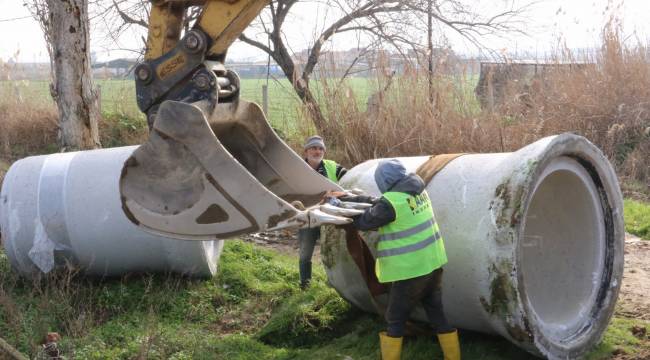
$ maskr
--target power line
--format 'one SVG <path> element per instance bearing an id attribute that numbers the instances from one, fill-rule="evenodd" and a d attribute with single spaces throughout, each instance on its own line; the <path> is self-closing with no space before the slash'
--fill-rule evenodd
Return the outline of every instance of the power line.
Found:
<path id="1" fill-rule="evenodd" d="M 25 19 L 32 18 L 32 16 L 25 16 L 23 17 L 12 18 L 6 19 L 0 19 L 0 22 L 8 22 L 12 21 L 21 20 Z"/>

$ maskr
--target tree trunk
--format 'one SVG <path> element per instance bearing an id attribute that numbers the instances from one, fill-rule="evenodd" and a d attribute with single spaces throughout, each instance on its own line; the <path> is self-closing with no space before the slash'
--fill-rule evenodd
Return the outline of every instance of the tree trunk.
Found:
<path id="1" fill-rule="evenodd" d="M 295 70 L 295 65 L 291 57 L 285 48 L 276 43 L 279 50 L 277 50 L 271 54 L 286 76 L 292 83 L 293 88 L 305 107 L 306 107 L 311 117 L 315 127 L 319 134 L 327 139 L 328 135 L 325 117 L 323 116 L 322 111 L 317 101 L 309 89 L 309 74 L 303 74 L 303 76 L 298 76 Z"/>
<path id="2" fill-rule="evenodd" d="M 101 147 L 99 139 L 98 124 L 100 114 L 97 94 L 93 86 L 90 62 L 89 29 L 88 7 L 87 0 L 46 0 L 48 8 L 48 34 L 51 41 L 50 48 L 50 54 L 53 73 L 53 81 L 51 85 L 51 93 L 57 104 L 59 115 L 59 144 L 62 151 L 71 151 Z"/>
<path id="3" fill-rule="evenodd" d="M 329 134 L 328 133 L 326 124 L 326 120 L 322 113 L 320 106 L 315 98 L 309 89 L 308 82 L 301 78 L 293 82 L 293 86 L 298 96 L 307 109 L 318 132 L 322 136 L 327 138 Z"/>

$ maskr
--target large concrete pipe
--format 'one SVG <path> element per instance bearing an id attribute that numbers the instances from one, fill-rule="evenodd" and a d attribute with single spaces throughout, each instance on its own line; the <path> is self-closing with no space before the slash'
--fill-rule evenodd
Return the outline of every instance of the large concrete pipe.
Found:
<path id="1" fill-rule="evenodd" d="M 443 237 L 449 261 L 444 268 L 443 303 L 450 321 L 459 328 L 498 334 L 533 354 L 554 359 L 576 358 L 586 353 L 599 342 L 613 313 L 622 278 L 624 235 L 622 198 L 615 172 L 600 150 L 584 138 L 569 133 L 542 139 L 513 153 L 463 155 L 450 162 L 426 185 Z M 322 255 L 330 283 L 350 302 L 367 311 L 378 311 L 385 303 L 385 296 L 371 296 L 362 272 L 348 250 L 343 231 L 330 227 L 323 233 Z M 340 182 L 344 188 L 360 188 L 374 195 L 380 195 L 373 177 L 378 160 L 371 160 L 352 168 Z M 408 170 L 415 171 L 428 157 L 401 158 Z M 376 232 L 364 233 L 372 253 L 377 239 Z M 420 321 L 426 318 L 419 308 L 412 316 Z"/>
<path id="2" fill-rule="evenodd" d="M 224 241 L 182 241 L 146 233 L 127 219 L 122 211 L 118 184 L 123 163 L 133 152 L 136 147 L 122 147 L 109 149 L 29 157 L 18 161 L 12 165 L 5 177 L 0 194 L 0 229 L 6 253 L 14 269 L 23 274 L 30 275 L 46 272 L 69 263 L 78 267 L 87 274 L 103 276 L 120 275 L 129 272 L 174 272 L 192 276 L 210 276 L 215 274 L 219 257 Z"/>

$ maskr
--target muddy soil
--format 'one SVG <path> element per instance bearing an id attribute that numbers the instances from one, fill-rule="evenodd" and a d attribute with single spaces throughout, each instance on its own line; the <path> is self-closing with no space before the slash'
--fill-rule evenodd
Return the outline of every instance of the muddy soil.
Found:
<path id="1" fill-rule="evenodd" d="M 626 317 L 646 320 L 650 320 L 650 241 L 645 241 L 627 233 L 625 245 L 625 266 L 623 280 L 616 311 L 617 315 Z"/>
<path id="2" fill-rule="evenodd" d="M 283 230 L 285 231 L 268 232 L 258 233 L 242 236 L 243 240 L 259 245 L 276 250 L 280 253 L 287 255 L 293 255 L 297 256 L 299 252 L 299 244 L 296 230 Z M 320 261 L 320 246 L 317 242 L 312 260 L 315 264 Z"/>

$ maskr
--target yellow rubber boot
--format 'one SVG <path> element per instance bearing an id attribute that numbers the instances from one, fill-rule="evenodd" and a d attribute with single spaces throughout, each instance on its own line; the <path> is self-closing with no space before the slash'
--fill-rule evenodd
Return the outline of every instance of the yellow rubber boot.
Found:
<path id="1" fill-rule="evenodd" d="M 456 329 L 454 332 L 448 333 L 442 333 L 437 334 L 438 340 L 443 352 L 444 360 L 461 360 L 460 351 L 460 347 L 458 337 L 458 333 Z"/>
<path id="2" fill-rule="evenodd" d="M 386 332 L 380 332 L 379 335 L 380 339 L 381 357 L 382 360 L 398 360 L 400 359 L 402 344 L 402 337 L 392 337 L 388 336 Z"/>

